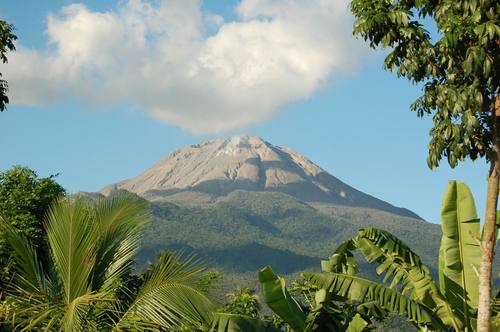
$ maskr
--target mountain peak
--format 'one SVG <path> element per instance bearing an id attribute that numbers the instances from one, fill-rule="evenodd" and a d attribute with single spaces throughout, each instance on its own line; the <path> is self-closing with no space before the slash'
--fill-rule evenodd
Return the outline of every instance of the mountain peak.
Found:
<path id="1" fill-rule="evenodd" d="M 150 200 L 157 200 L 177 193 L 186 191 L 207 193 L 216 196 L 224 196 L 235 190 L 260 191 L 276 191 L 285 193 L 306 202 L 321 202 L 352 206 L 367 207 L 413 217 L 419 217 L 410 211 L 395 207 L 383 201 L 354 189 L 328 173 L 300 154 L 289 148 L 274 145 L 259 137 L 243 135 L 222 139 L 212 140 L 178 149 L 164 159 L 158 162 L 143 173 L 134 178 L 110 185 L 100 190 L 104 195 L 113 190 L 124 189 L 136 193 Z"/>
<path id="2" fill-rule="evenodd" d="M 218 154 L 236 155 L 244 149 L 256 149 L 264 147 L 269 147 L 270 144 L 259 137 L 253 136 L 243 135 L 241 136 L 234 136 L 227 139 L 223 141 L 219 147 L 219 151 Z"/>

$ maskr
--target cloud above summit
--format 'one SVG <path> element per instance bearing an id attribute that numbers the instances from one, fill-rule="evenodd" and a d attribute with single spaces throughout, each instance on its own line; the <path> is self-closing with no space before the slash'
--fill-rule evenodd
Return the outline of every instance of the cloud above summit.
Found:
<path id="1" fill-rule="evenodd" d="M 112 11 L 96 12 L 81 4 L 69 5 L 47 16 L 47 46 L 43 49 L 29 49 L 19 45 L 17 51 L 10 54 L 9 64 L 1 69 L 9 83 L 11 103 L 40 106 L 76 99 L 96 108 L 106 108 L 120 106 L 133 107 L 160 121 L 178 126 L 196 134 L 220 132 L 247 127 L 270 118 L 291 102 L 307 99 L 324 86 L 328 80 L 356 71 L 365 52 L 364 46 L 352 37 L 352 20 L 347 8 L 348 0 L 242 0 L 236 8 L 237 20 L 228 22 L 216 13 L 203 13 L 202 2 L 195 0 L 170 0 L 150 2 L 138 0 L 129 0 Z"/>

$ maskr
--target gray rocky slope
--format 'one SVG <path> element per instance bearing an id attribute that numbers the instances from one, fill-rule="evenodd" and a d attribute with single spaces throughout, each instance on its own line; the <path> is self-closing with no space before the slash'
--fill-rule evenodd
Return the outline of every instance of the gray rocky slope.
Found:
<path id="1" fill-rule="evenodd" d="M 226 195 L 236 190 L 274 192 L 285 193 L 305 202 L 314 202 L 376 209 L 408 217 L 419 218 L 416 214 L 406 209 L 397 207 L 353 188 L 327 172 L 300 154 L 288 148 L 274 145 L 258 137 L 244 136 L 237 136 L 226 139 L 212 140 L 178 149 L 136 177 L 106 186 L 100 192 L 106 195 L 115 190 L 123 189 L 138 194 L 151 201 L 158 201 L 183 192 L 205 193 L 216 197 Z"/>

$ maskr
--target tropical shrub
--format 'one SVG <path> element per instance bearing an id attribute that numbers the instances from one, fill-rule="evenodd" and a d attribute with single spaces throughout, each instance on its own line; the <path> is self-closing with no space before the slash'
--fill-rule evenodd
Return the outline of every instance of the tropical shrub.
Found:
<path id="1" fill-rule="evenodd" d="M 244 315 L 254 318 L 259 318 L 261 314 L 261 309 L 258 297 L 255 292 L 251 290 L 247 287 L 238 287 L 236 292 L 227 294 L 229 301 L 225 306 L 222 311 L 235 314 Z"/>

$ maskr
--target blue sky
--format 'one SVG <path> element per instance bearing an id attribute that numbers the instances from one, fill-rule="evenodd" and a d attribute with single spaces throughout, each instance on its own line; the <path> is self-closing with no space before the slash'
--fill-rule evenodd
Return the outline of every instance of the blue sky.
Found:
<path id="1" fill-rule="evenodd" d="M 315 2 L 285 0 L 199 1 L 84 1 L 82 6 L 69 1 L 34 1 L 5 1 L 0 3 L 0 17 L 14 24 L 19 38 L 17 52 L 10 54 L 10 64 L 0 67 L 11 86 L 11 102 L 7 112 L 0 114 L 0 171 L 15 165 L 27 165 L 43 176 L 59 173 L 58 181 L 71 192 L 96 191 L 110 183 L 136 175 L 178 147 L 209 139 L 241 134 L 259 135 L 270 142 L 295 149 L 338 178 L 356 188 L 398 206 L 409 208 L 430 222 L 438 222 L 441 198 L 448 180 L 455 179 L 469 183 L 476 198 L 478 210 L 483 214 L 487 167 L 484 161 L 466 162 L 452 171 L 444 162 L 439 169 L 430 171 L 426 164 L 428 135 L 432 122 L 430 118 L 418 119 L 408 106 L 420 93 L 420 89 L 382 69 L 383 52 L 372 51 L 350 35 L 351 18 L 339 2 L 326 8 L 315 8 Z M 98 30 L 87 31 L 88 22 Z M 140 40 L 144 41 L 144 49 L 140 49 Z"/>

